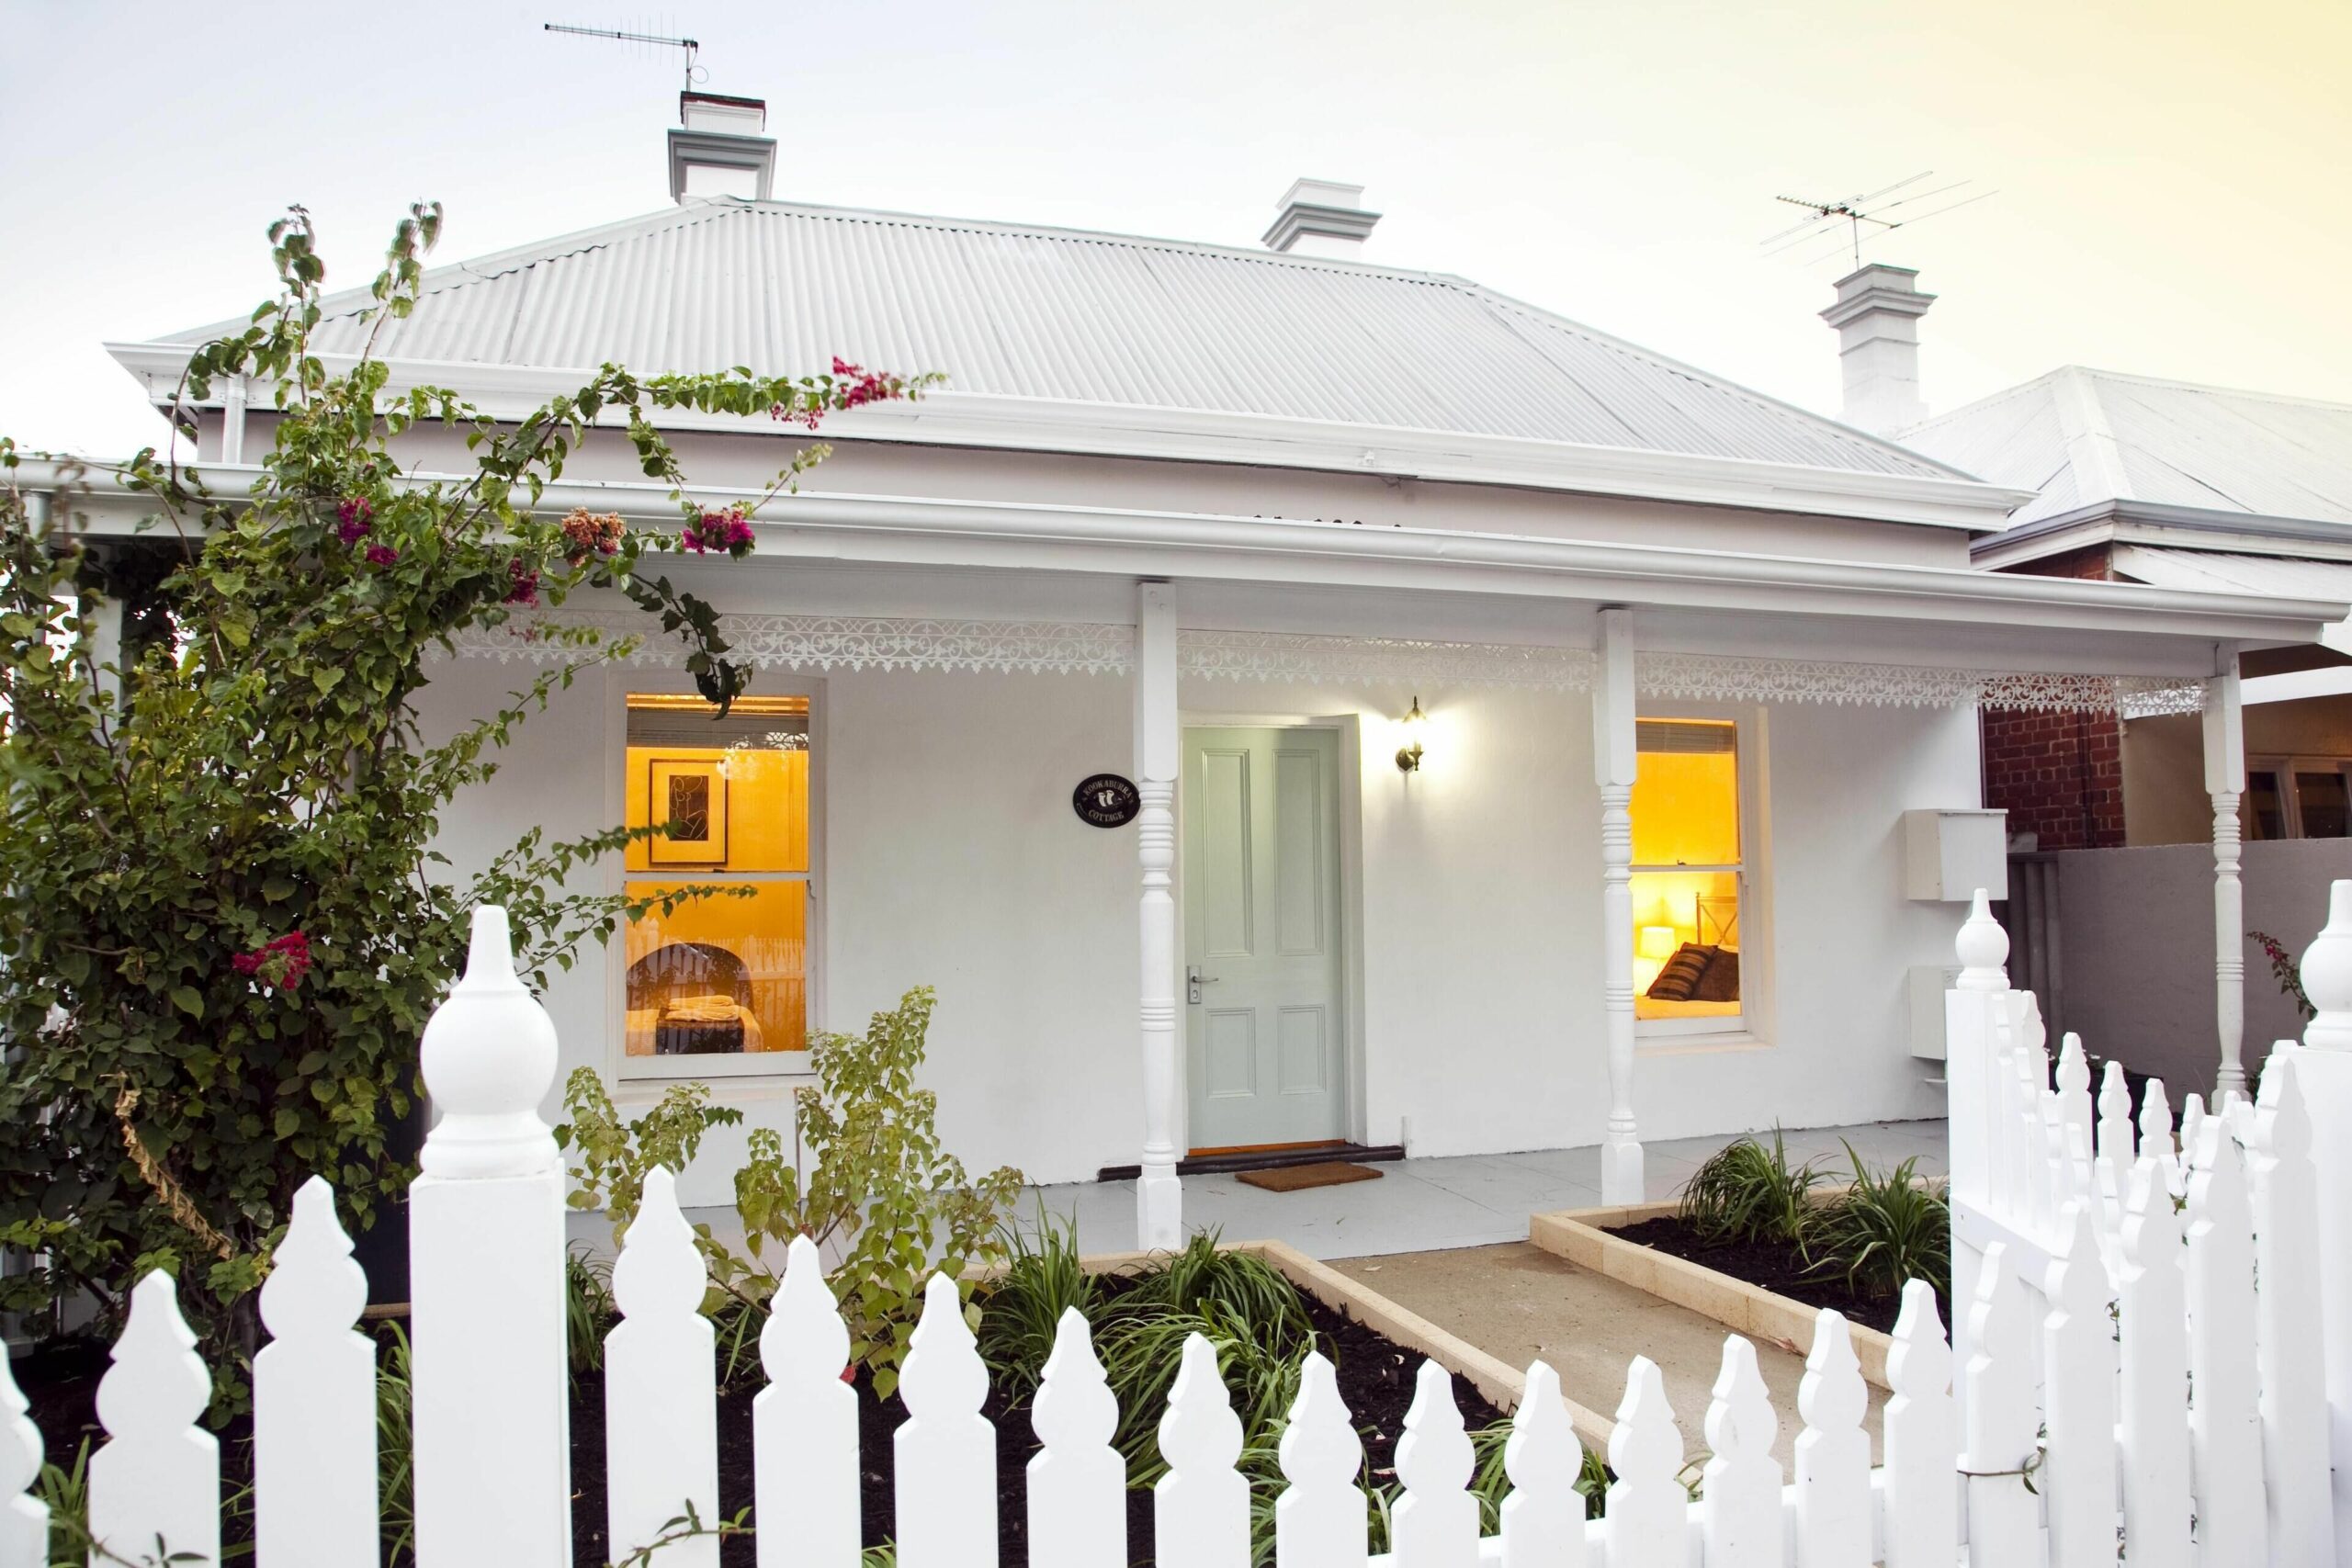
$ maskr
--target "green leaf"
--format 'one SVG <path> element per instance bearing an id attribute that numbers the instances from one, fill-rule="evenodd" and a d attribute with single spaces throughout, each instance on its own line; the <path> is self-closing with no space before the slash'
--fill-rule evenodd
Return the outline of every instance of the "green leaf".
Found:
<path id="1" fill-rule="evenodd" d="M 170 998 L 176 1007 L 192 1017 L 201 1019 L 204 1013 L 204 1000 L 201 993 L 192 987 L 182 985 L 171 988 Z"/>

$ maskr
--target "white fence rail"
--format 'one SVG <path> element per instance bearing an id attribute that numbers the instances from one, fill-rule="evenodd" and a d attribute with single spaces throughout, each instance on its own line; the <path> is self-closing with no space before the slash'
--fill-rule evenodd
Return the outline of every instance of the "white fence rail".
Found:
<path id="1" fill-rule="evenodd" d="M 1802 1385 L 1789 1473 L 1772 1455 L 1779 1422 L 1747 1340 L 1729 1337 L 1708 1410 L 1697 1498 L 1657 1367 L 1634 1359 L 1610 1444 L 1605 1517 L 1589 1520 L 1576 1486 L 1581 1458 L 1550 1367 L 1535 1361 L 1507 1442 L 1499 1535 L 1481 1540 L 1470 1445 L 1443 1371 L 1425 1363 L 1396 1453 L 1392 1558 L 1400 1568 L 2256 1568 L 2335 1564 L 2320 1284 L 2323 1215 L 2296 1068 L 2274 1056 L 2259 1105 L 2218 1106 L 2178 1153 L 2159 1095 L 2135 1131 L 2111 1082 L 2094 1102 L 2079 1043 L 2069 1039 L 2053 1076 L 2029 996 L 2007 990 L 1982 903 L 1960 942 L 1967 971 L 1950 1002 L 1959 1359 L 1948 1346 L 1929 1288 L 1907 1286 L 1889 1361 L 1882 1467 L 1871 1468 L 1866 1390 L 1842 1318 L 1823 1312 Z M 514 976 L 502 910 L 481 911 L 467 974 L 425 1033 L 424 1071 L 440 1109 L 413 1205 L 416 1547 L 419 1568 L 567 1568 L 571 1562 L 560 1166 L 536 1108 L 554 1071 L 553 1029 Z M 262 1303 L 272 1339 L 254 1368 L 258 1568 L 357 1568 L 379 1561 L 372 1348 L 354 1328 L 363 1292 L 323 1183 L 305 1188 Z M 665 1172 L 650 1180 L 613 1274 L 622 1320 L 606 1338 L 606 1472 L 615 1556 L 656 1541 L 680 1515 L 719 1518 L 712 1330 L 698 1311 L 704 1272 Z M 768 1384 L 754 1402 L 752 1517 L 760 1568 L 853 1568 L 860 1555 L 855 1395 L 841 1380 L 849 1341 L 811 1245 L 797 1241 L 759 1346 Z M 142 1280 L 98 1400 L 108 1439 L 90 1467 L 91 1529 L 120 1560 L 220 1557 L 220 1449 L 198 1424 L 209 1383 L 164 1276 Z M 997 1561 L 997 1436 L 981 1413 L 988 1378 L 951 1281 L 933 1279 L 900 1384 L 908 1416 L 895 1435 L 895 1543 L 903 1568 L 990 1568 Z M 1080 1316 L 1066 1316 L 1027 1418 L 1041 1447 L 1027 1467 L 1029 1562 L 1037 1568 L 1117 1568 L 1130 1562 L 1115 1404 Z M 1155 1494 L 1156 1561 L 1165 1568 L 1244 1568 L 1250 1559 L 1250 1483 L 1236 1467 L 1243 1437 L 1208 1341 L 1188 1340 L 1158 1432 L 1170 1469 Z M 1327 1362 L 1310 1354 L 1280 1445 L 1274 1532 L 1278 1568 L 1360 1568 L 1368 1562 L 1362 1443 Z M 40 1448 L 14 1384 L 0 1371 L 0 1568 L 47 1562 L 41 1506 L 28 1495 Z M 661 1546 L 651 1568 L 713 1568 L 718 1542 L 707 1534 Z"/>

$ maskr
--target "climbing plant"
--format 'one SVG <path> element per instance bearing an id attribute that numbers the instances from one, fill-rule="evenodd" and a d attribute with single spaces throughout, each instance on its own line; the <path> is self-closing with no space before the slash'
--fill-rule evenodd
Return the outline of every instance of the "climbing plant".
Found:
<path id="1" fill-rule="evenodd" d="M 462 875 L 434 849 L 442 810 L 489 776 L 518 728 L 582 672 L 655 637 L 675 639 L 703 694 L 724 708 L 748 682 L 711 606 L 660 570 L 673 555 L 740 559 L 755 547 L 757 512 L 826 453 L 798 445 L 765 492 L 719 508 L 699 504 L 655 419 L 666 410 L 760 417 L 812 429 L 829 412 L 920 394 L 935 378 L 882 375 L 835 360 L 829 374 L 781 378 L 743 369 L 641 378 L 614 365 L 522 419 L 494 419 L 441 387 L 396 386 L 378 338 L 420 302 L 441 209 L 421 204 L 402 219 L 361 310 L 368 335 L 356 358 L 332 363 L 313 349 L 326 275 L 310 218 L 297 207 L 268 231 L 280 288 L 241 330 L 193 351 L 172 412 L 185 424 L 216 387 L 243 377 L 275 438 L 249 488 L 215 491 L 194 467 L 155 449 L 60 488 L 49 466 L 37 494 L 15 445 L 0 438 L 0 1243 L 39 1260 L 0 1283 L 0 1306 L 26 1310 L 83 1292 L 113 1314 L 138 1275 L 166 1268 L 225 1375 L 223 1405 L 241 1398 L 236 1359 L 255 1339 L 254 1295 L 296 1186 L 316 1170 L 334 1181 L 348 1222 L 364 1228 L 411 1175 L 387 1134 L 414 1106 L 418 1032 L 457 963 L 472 906 L 504 904 L 537 984 L 631 915 L 678 902 L 588 891 L 581 873 L 628 840 L 619 829 L 561 840 L 534 830 Z M 425 735 L 414 708 L 433 655 L 467 631 L 500 626 L 551 643 L 554 661 L 452 736 Z M 540 507 L 548 486 L 600 429 L 619 439 L 677 504 L 668 524 Z M 638 607 L 645 627 L 626 636 L 519 618 L 577 595 Z M 135 547 L 92 536 L 82 519 L 99 484 L 135 495 L 151 514 Z M 464 436 L 463 472 L 418 472 L 402 439 L 431 426 Z M 118 638 L 107 595 L 128 583 L 142 591 Z"/>

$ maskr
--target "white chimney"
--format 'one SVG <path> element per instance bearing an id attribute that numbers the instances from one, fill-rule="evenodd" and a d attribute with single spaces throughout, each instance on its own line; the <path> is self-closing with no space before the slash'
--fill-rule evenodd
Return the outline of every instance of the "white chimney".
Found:
<path id="1" fill-rule="evenodd" d="M 1285 194 L 1280 212 L 1262 242 L 1276 252 L 1337 259 L 1355 259 L 1380 215 L 1361 208 L 1363 186 L 1300 177 Z"/>
<path id="2" fill-rule="evenodd" d="M 764 201 L 771 197 L 775 150 L 775 139 L 764 135 L 764 100 L 689 91 L 680 94 L 681 126 L 668 130 L 668 148 L 672 193 L 674 201 L 711 197 L 730 197 Z"/>
<path id="3" fill-rule="evenodd" d="M 1917 318 L 1925 314 L 1937 297 L 1917 290 L 1916 270 L 1871 263 L 1838 280 L 1836 301 L 1820 317 L 1839 333 L 1844 387 L 1843 419 L 1846 423 L 1884 437 L 1921 423 L 1928 412 L 1919 391 Z"/>

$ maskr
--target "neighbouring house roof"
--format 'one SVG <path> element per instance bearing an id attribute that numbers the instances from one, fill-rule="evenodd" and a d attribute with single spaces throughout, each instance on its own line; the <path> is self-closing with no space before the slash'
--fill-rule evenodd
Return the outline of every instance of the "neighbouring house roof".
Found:
<path id="1" fill-rule="evenodd" d="M 1958 480 L 1944 465 L 1454 276 L 1357 263 L 1112 234 L 770 202 L 708 199 L 429 272 L 413 316 L 383 325 L 376 351 L 390 360 L 583 369 L 612 360 L 645 373 L 747 366 L 770 375 L 822 371 L 834 355 L 892 370 L 945 369 L 957 394 L 1444 433 L 1798 467 L 1894 479 Z M 312 346 L 324 354 L 357 351 L 365 337 L 363 289 L 331 297 Z M 164 343 L 192 345 L 243 321 L 174 333 Z"/>
<path id="2" fill-rule="evenodd" d="M 2039 496 L 2011 515 L 2011 530 L 2118 504 L 2270 520 L 2352 525 L 2352 406 L 2069 367 L 1920 424 L 1899 436 L 1903 444 L 1995 483 L 2035 490 Z"/>

